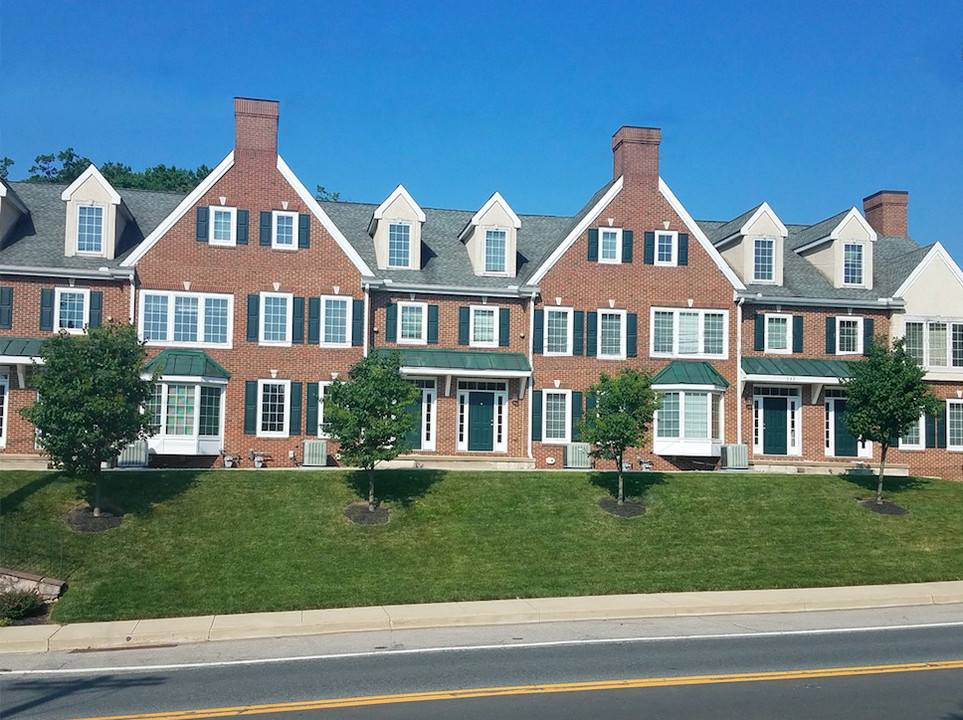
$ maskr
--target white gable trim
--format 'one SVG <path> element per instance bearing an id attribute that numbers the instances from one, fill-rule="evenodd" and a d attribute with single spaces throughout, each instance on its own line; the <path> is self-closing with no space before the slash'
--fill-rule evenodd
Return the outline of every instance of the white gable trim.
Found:
<path id="1" fill-rule="evenodd" d="M 197 202 L 234 164 L 234 151 L 231 151 L 198 186 L 185 197 L 181 202 L 144 240 L 121 264 L 122 267 L 132 267 L 158 242 L 160 238 L 170 230 Z"/>
<path id="2" fill-rule="evenodd" d="M 581 235 L 598 216 L 604 208 L 608 206 L 621 191 L 623 187 L 623 177 L 620 177 L 595 205 L 572 230 L 529 279 L 529 285 L 537 285 L 547 273 L 570 248 Z"/>
<path id="3" fill-rule="evenodd" d="M 521 224 L 520 220 L 512 209 L 497 190 L 476 213 L 460 235 L 458 239 L 463 240 L 468 235 L 473 227 L 477 227 L 486 213 L 496 204 L 501 206 L 509 217 L 513 226 L 516 230 L 520 228 Z"/>
<path id="4" fill-rule="evenodd" d="M 749 219 L 745 222 L 740 230 L 740 235 L 746 235 L 750 227 L 764 215 L 768 215 L 777 227 L 781 236 L 785 239 L 788 235 L 788 230 L 765 200 L 757 209 Z"/>
<path id="5" fill-rule="evenodd" d="M 72 196 L 82 184 L 92 177 L 107 191 L 110 197 L 111 204 L 115 205 L 119 205 L 121 201 L 121 197 L 100 172 L 95 165 L 91 164 L 63 191 L 61 198 L 62 200 L 66 201 L 70 200 Z"/>
<path id="6" fill-rule="evenodd" d="M 732 269 L 724 260 L 718 250 L 714 247 L 700 227 L 684 207 L 660 176 L 659 181 L 659 189 L 661 193 L 701 245 L 729 282 L 738 290 L 745 290 L 746 288 Z"/>
<path id="7" fill-rule="evenodd" d="M 280 155 L 277 155 L 277 167 L 280 173 L 295 191 L 300 198 L 320 222 L 325 229 L 332 237 L 362 275 L 367 276 L 375 275 L 340 230 L 323 210 L 317 201 L 293 172 Z"/>
<path id="8" fill-rule="evenodd" d="M 956 279 L 959 284 L 963 287 L 963 272 L 959 266 L 939 241 L 937 242 L 904 281 L 894 294 L 895 297 L 900 298 L 913 286 L 927 267 L 938 258 L 942 258 Z"/>
<path id="9" fill-rule="evenodd" d="M 418 204 L 414 200 L 410 194 L 402 184 L 399 184 L 393 192 L 388 197 L 374 212 L 374 220 L 381 220 L 385 211 L 398 197 L 404 198 L 411 208 L 416 211 L 418 220 L 423 223 L 427 220 L 424 212 Z"/>

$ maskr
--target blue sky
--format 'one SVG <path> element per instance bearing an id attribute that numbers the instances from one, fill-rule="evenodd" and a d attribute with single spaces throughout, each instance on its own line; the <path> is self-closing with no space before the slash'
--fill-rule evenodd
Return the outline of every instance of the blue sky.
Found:
<path id="1" fill-rule="evenodd" d="M 280 100 L 280 152 L 309 188 L 319 183 L 349 200 L 379 203 L 401 181 L 423 207 L 477 209 L 497 189 L 519 213 L 574 214 L 611 175 L 611 136 L 622 124 L 662 127 L 661 175 L 688 209 L 698 219 L 729 219 L 766 199 L 785 223 L 813 223 L 856 204 L 879 189 L 909 190 L 909 232 L 923 244 L 941 240 L 963 264 L 963 0 L 777 3 L 769 2 L 418 2 L 144 2 L 0 0 L 0 154 L 16 159 L 11 178 L 25 177 L 35 155 L 71 146 L 96 162 L 123 161 L 138 170 L 157 163 L 214 166 L 233 146 L 233 96 L 263 97 Z"/>

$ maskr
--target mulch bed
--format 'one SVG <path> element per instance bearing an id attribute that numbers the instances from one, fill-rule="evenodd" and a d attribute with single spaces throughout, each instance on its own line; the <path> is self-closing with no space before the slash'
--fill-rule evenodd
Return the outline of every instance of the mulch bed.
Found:
<path id="1" fill-rule="evenodd" d="M 645 511 L 644 506 L 638 503 L 627 500 L 620 506 L 617 501 L 617 498 L 609 497 L 603 497 L 598 503 L 600 508 L 606 512 L 624 518 L 635 518 L 644 515 Z"/>
<path id="2" fill-rule="evenodd" d="M 374 510 L 369 510 L 368 502 L 356 502 L 351 504 L 345 509 L 344 514 L 352 522 L 359 525 L 379 525 L 386 524 L 389 519 L 388 509 L 376 503 Z"/>
<path id="3" fill-rule="evenodd" d="M 859 501 L 859 504 L 866 509 L 875 513 L 883 515 L 900 516 L 908 514 L 908 510 L 888 500 L 883 500 L 881 504 L 877 504 L 874 498 Z"/>
<path id="4" fill-rule="evenodd" d="M 71 529 L 78 532 L 100 532 L 119 527 L 123 521 L 124 513 L 119 508 L 103 505 L 101 507 L 101 513 L 99 517 L 94 516 L 92 507 L 86 504 L 81 504 L 71 509 L 67 514 L 66 521 Z"/>
<path id="5" fill-rule="evenodd" d="M 47 624 L 50 623 L 50 613 L 52 608 L 51 604 L 44 603 L 39 606 L 35 612 L 25 617 L 16 619 L 10 622 L 10 626 L 26 626 Z"/>

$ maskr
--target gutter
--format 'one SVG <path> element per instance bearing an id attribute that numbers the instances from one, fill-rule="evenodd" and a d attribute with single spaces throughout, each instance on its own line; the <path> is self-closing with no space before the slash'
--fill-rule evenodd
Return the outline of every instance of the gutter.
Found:
<path id="1" fill-rule="evenodd" d="M 740 302 L 744 300 L 754 304 L 778 305 L 787 306 L 815 306 L 872 309 L 881 308 L 900 308 L 905 307 L 905 301 L 899 298 L 891 297 L 879 298 L 875 301 L 869 300 L 854 300 L 835 298 L 806 298 L 775 296 L 769 296 L 759 293 L 737 292 L 736 297 Z"/>
<path id="2" fill-rule="evenodd" d="M 108 267 L 102 267 L 95 270 L 80 268 L 56 268 L 44 267 L 0 265 L 0 273 L 12 275 L 23 275 L 45 277 L 72 278 L 94 279 L 99 280 L 108 279 L 133 280 L 135 272 L 134 268 Z"/>
<path id="3" fill-rule="evenodd" d="M 369 282 L 368 287 L 375 290 L 405 292 L 415 292 L 421 294 L 452 295 L 464 295 L 496 297 L 523 298 L 538 292 L 538 287 L 529 285 L 485 288 L 465 286 L 445 285 L 431 285 L 416 283 L 396 282 L 391 279 L 382 279 Z"/>

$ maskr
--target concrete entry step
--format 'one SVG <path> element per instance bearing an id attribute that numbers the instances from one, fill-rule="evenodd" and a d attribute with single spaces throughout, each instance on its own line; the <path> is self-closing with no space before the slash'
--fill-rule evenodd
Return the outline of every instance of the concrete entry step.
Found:
<path id="1" fill-rule="evenodd" d="M 826 474 L 849 475 L 871 475 L 878 471 L 878 464 L 860 460 L 842 462 L 838 461 L 775 460 L 767 459 L 756 459 L 749 462 L 750 469 L 756 472 L 779 474 Z M 887 463 L 885 470 L 885 475 L 891 477 L 907 477 L 909 473 L 909 465 Z"/>
<path id="2" fill-rule="evenodd" d="M 0 453 L 0 470 L 48 470 L 48 462 L 47 458 L 40 455 L 12 453 Z"/>

